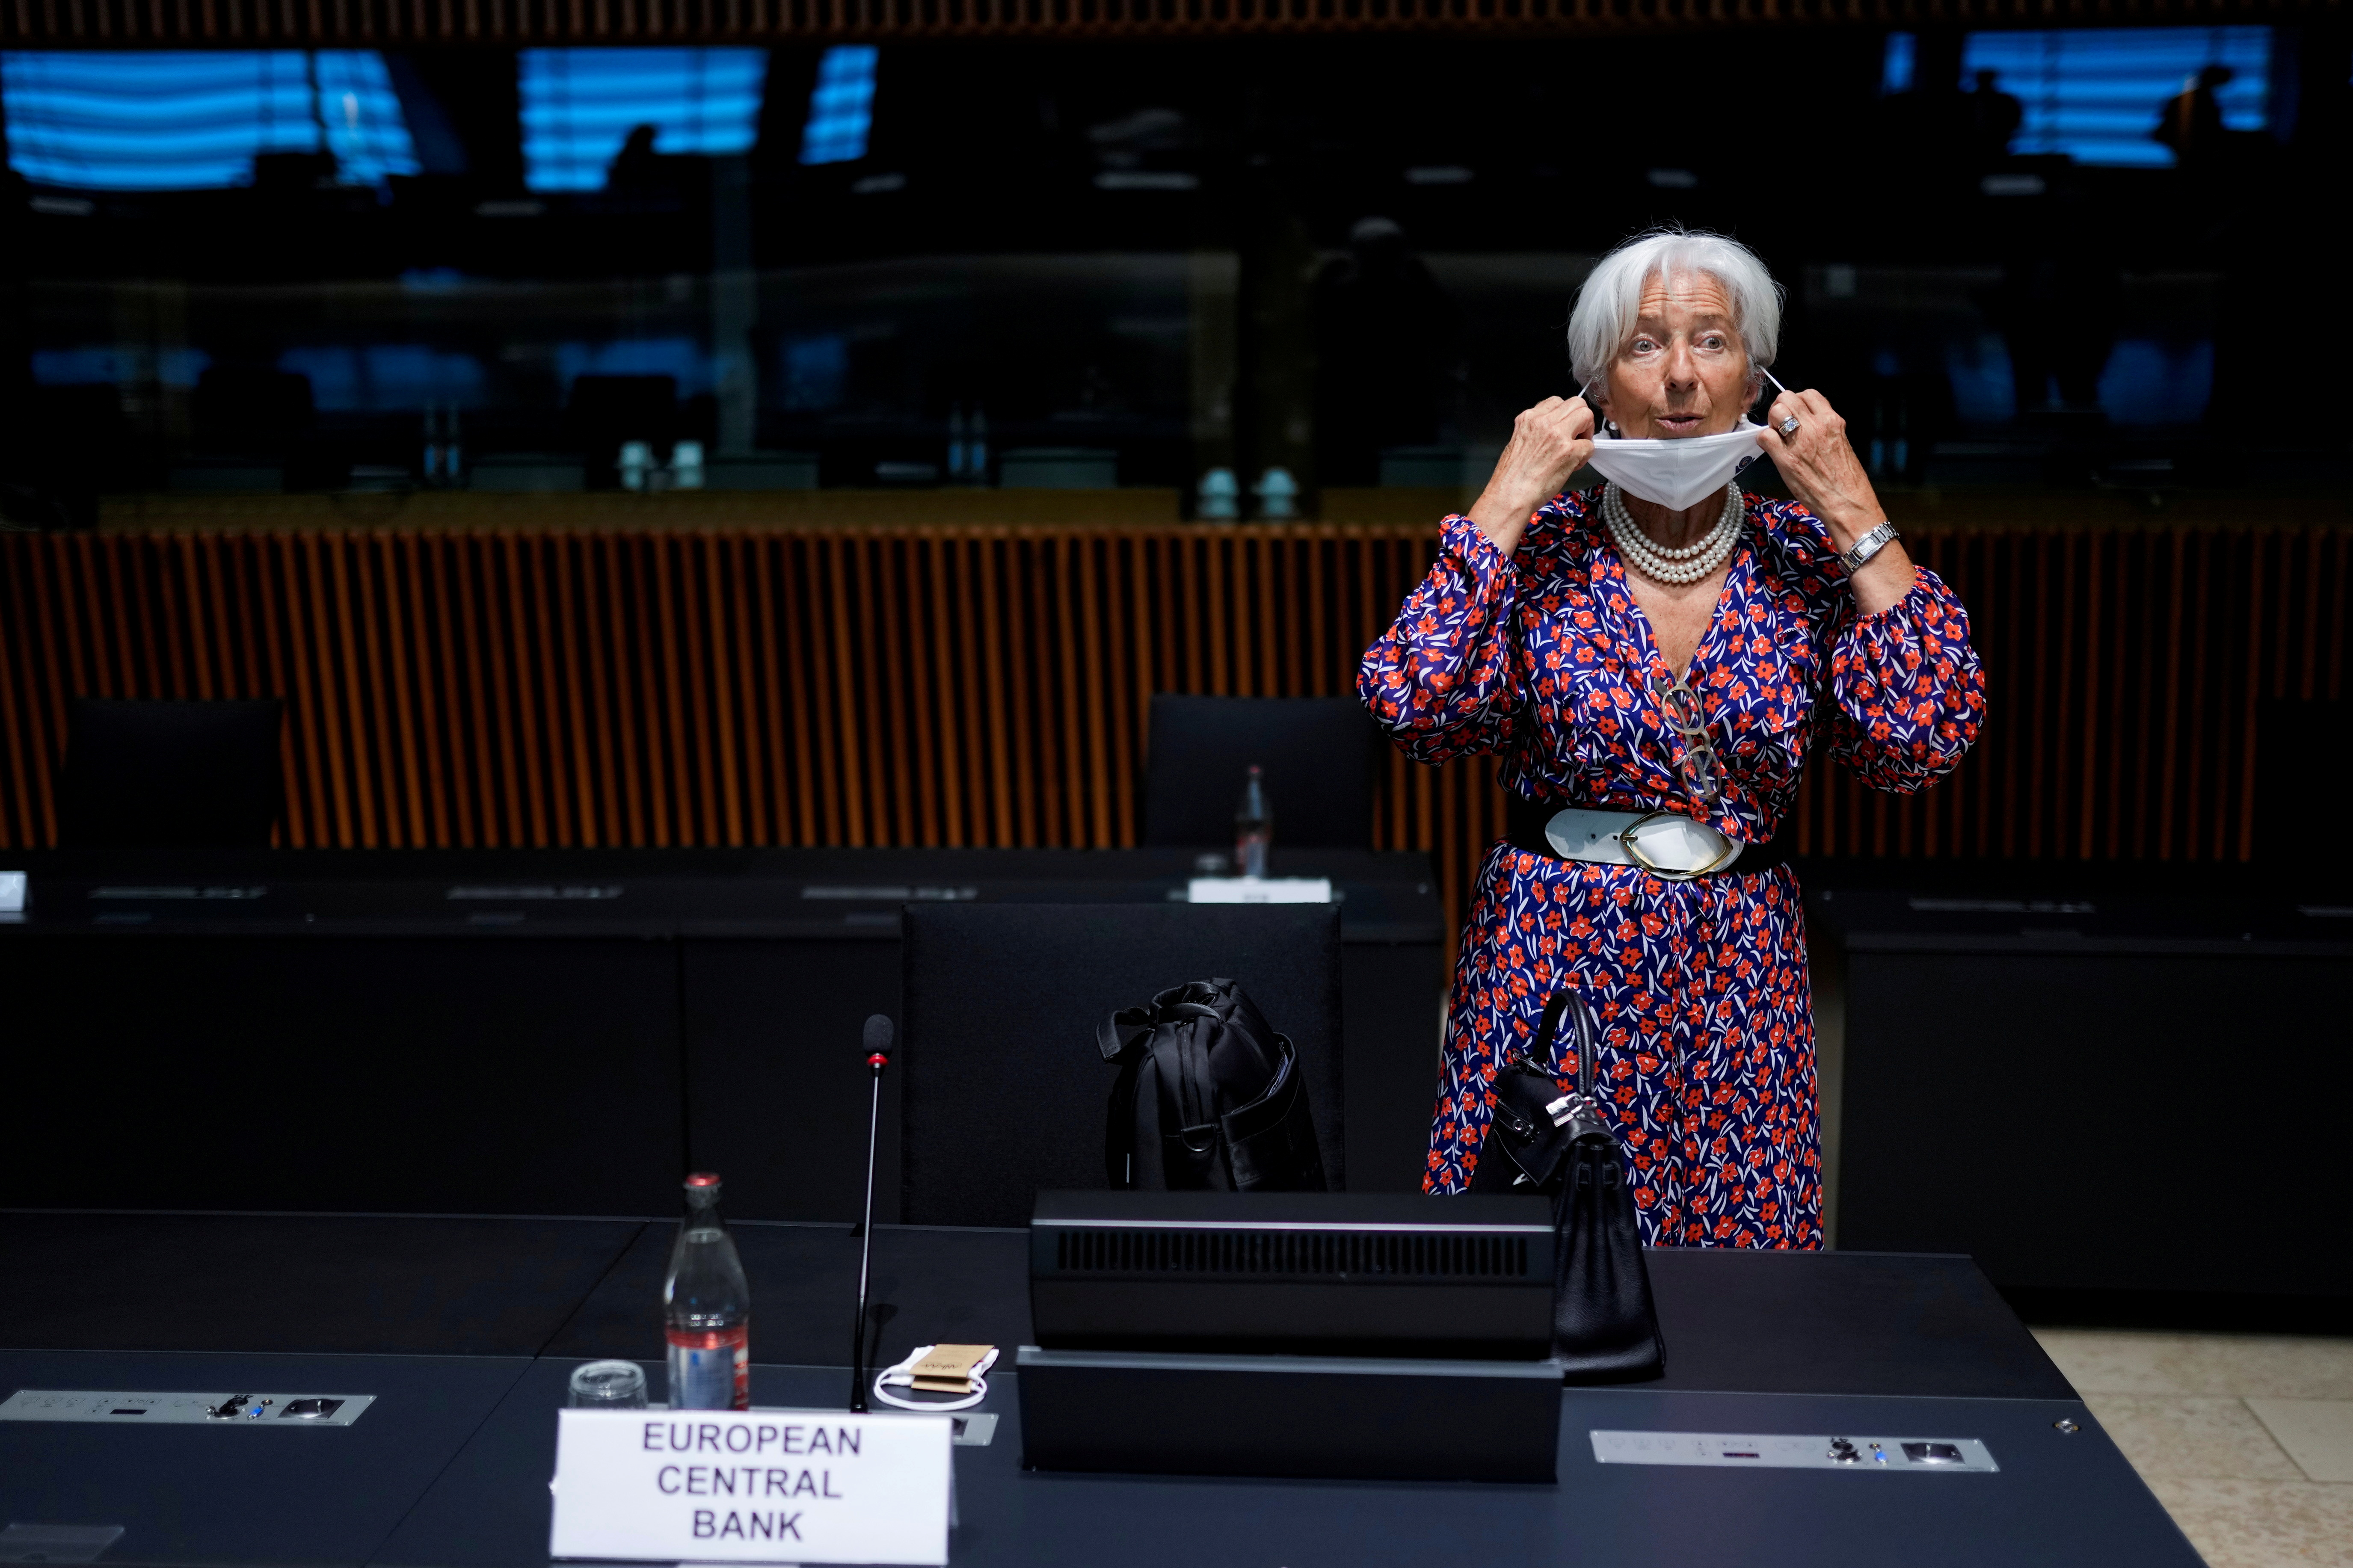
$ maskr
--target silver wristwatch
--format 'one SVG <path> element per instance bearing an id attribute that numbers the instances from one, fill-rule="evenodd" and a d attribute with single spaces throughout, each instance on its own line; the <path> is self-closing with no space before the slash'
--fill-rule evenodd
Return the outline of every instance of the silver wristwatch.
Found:
<path id="1" fill-rule="evenodd" d="M 1891 521 L 1884 521 L 1862 535 L 1852 548 L 1839 556 L 1851 574 L 1865 565 L 1890 542 L 1898 538 L 1898 531 Z"/>

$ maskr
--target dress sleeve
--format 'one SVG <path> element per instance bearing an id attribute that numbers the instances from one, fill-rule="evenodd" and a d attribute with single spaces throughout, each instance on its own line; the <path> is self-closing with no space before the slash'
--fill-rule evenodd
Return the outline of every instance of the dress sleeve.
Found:
<path id="1" fill-rule="evenodd" d="M 1831 657 L 1831 748 L 1869 786 L 1898 795 L 1924 789 L 1953 770 L 1979 733 L 1985 712 L 1985 681 L 1966 611 L 1948 585 L 1926 568 L 1916 568 L 1916 582 L 1902 600 L 1883 612 L 1853 620 L 1838 633 Z"/>
<path id="2" fill-rule="evenodd" d="M 1464 755 L 1506 751 L 1513 742 L 1522 700 L 1512 632 L 1521 574 L 1467 517 L 1453 514 L 1443 521 L 1439 555 L 1427 576 L 1405 601 L 1398 619 L 1367 649 L 1359 670 L 1358 693 L 1377 723 L 1418 763 L 1439 763 Z"/>

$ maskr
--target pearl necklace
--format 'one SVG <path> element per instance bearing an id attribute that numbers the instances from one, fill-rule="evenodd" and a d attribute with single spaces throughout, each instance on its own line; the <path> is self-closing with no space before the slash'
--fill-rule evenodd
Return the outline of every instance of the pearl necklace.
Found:
<path id="1" fill-rule="evenodd" d="M 1699 540 L 1687 546 L 1667 548 L 1651 541 L 1630 516 L 1619 486 L 1612 481 L 1604 487 L 1602 507 L 1603 519 L 1623 559 L 1644 575 L 1665 584 L 1681 585 L 1701 581 L 1721 568 L 1731 555 L 1746 508 L 1736 483 L 1727 483 L 1723 510 L 1715 525 Z"/>

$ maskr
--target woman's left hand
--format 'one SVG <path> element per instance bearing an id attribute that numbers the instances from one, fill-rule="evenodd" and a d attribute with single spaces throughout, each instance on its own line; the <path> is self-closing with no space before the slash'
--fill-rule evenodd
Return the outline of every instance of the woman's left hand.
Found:
<path id="1" fill-rule="evenodd" d="M 1779 394 L 1771 405 L 1757 440 L 1793 496 L 1821 520 L 1837 549 L 1842 552 L 1886 518 L 1865 470 L 1847 437 L 1844 421 L 1820 393 L 1810 389 Z M 1867 615 L 1890 606 L 1909 592 L 1914 577 L 1912 563 L 1900 542 L 1889 542 L 1853 578 L 1859 607 Z M 1791 417 L 1799 423 L 1786 435 L 1781 426 Z"/>

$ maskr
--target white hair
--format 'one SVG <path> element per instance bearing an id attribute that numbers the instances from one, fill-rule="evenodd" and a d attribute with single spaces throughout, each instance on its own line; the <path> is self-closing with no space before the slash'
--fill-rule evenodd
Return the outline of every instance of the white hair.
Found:
<path id="1" fill-rule="evenodd" d="M 1652 279 L 1705 273 L 1725 289 L 1749 361 L 1752 385 L 1762 383 L 1758 373 L 1775 360 L 1785 291 L 1754 252 L 1732 238 L 1706 231 L 1687 231 L 1678 226 L 1655 229 L 1621 243 L 1598 263 L 1582 285 L 1567 331 L 1573 374 L 1598 396 L 1606 395 L 1608 369 L 1636 330 L 1644 287 Z"/>

